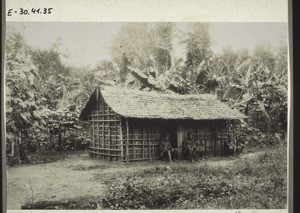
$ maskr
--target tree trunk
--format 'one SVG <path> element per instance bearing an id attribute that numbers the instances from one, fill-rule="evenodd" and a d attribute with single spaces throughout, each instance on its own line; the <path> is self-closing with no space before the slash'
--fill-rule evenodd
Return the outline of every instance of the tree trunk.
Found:
<path id="1" fill-rule="evenodd" d="M 59 132 L 58 143 L 58 151 L 62 151 L 62 136 L 61 132 Z"/>
<path id="2" fill-rule="evenodd" d="M 127 66 L 129 65 L 129 62 L 127 58 L 126 57 L 125 53 L 123 53 L 122 58 L 120 74 L 120 79 L 121 83 L 125 83 L 127 74 L 128 72 Z"/>
<path id="3" fill-rule="evenodd" d="M 248 116 L 249 106 L 249 102 L 247 102 L 246 105 L 245 111 L 245 115 Z"/>
<path id="4" fill-rule="evenodd" d="M 171 69 L 174 65 L 174 58 L 173 47 L 170 51 L 169 49 L 170 59 L 170 67 Z"/>
<path id="5" fill-rule="evenodd" d="M 61 133 L 62 129 L 61 131 L 61 126 L 59 125 L 58 140 L 58 151 L 62 151 L 62 131 Z"/>
<path id="6" fill-rule="evenodd" d="M 22 141 L 22 140 L 17 134 L 16 147 L 16 153 L 15 151 L 16 155 L 18 164 L 22 163 L 21 162 L 20 157 L 20 145 Z"/>
<path id="7" fill-rule="evenodd" d="M 15 153 L 15 138 L 12 142 L 11 147 L 11 156 L 14 157 Z"/>

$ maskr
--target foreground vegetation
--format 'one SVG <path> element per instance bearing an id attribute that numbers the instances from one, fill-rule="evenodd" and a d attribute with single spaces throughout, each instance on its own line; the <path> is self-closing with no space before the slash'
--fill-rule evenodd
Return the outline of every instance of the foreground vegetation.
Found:
<path id="1" fill-rule="evenodd" d="M 215 166 L 204 163 L 186 165 L 180 163 L 167 166 L 155 166 L 145 169 L 141 168 L 137 171 L 108 173 L 103 173 L 94 178 L 104 181 L 107 187 L 106 195 L 101 197 L 94 197 L 88 196 L 56 202 L 50 202 L 28 203 L 21 208 L 26 209 L 34 208 L 43 209 L 140 209 L 219 209 L 223 208 L 232 209 L 249 209 L 247 208 L 264 209 L 285 208 L 287 196 L 287 166 L 286 144 L 284 143 L 275 147 L 248 157 L 242 157 L 220 166 Z"/>

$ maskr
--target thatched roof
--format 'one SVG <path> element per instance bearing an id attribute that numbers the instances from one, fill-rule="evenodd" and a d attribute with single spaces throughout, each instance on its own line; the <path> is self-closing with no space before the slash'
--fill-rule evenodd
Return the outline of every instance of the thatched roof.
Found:
<path id="1" fill-rule="evenodd" d="M 102 95 L 105 101 L 114 111 L 122 116 L 132 118 L 163 119 L 182 119 L 205 120 L 232 119 L 241 119 L 246 117 L 238 111 L 230 108 L 228 105 L 217 100 L 215 96 L 210 94 L 192 95 L 159 94 L 155 92 L 147 92 L 114 87 L 105 87 L 99 90 L 99 95 Z M 92 111 L 96 104 L 97 93 L 95 89 L 85 107 L 82 111 L 80 117 L 81 120 L 86 120 Z"/>

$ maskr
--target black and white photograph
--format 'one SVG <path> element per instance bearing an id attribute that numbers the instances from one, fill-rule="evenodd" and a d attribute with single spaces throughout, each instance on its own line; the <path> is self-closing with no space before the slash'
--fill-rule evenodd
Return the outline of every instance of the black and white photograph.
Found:
<path id="1" fill-rule="evenodd" d="M 6 22 L 5 46 L 5 107 L 6 197 L 8 210 L 180 210 L 280 209 L 288 209 L 289 85 L 289 38 L 287 22 Z M 34 9 L 28 13 L 45 12 Z"/>

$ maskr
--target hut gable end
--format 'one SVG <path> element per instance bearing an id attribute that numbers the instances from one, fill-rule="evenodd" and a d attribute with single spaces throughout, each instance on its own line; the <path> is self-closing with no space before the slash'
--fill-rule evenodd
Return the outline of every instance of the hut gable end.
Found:
<path id="1" fill-rule="evenodd" d="M 98 101 L 97 102 L 94 106 L 93 110 L 91 112 L 88 116 L 88 120 L 92 120 L 96 121 L 92 118 L 97 118 L 96 120 L 99 121 L 103 121 L 110 120 L 115 121 L 116 119 L 119 120 L 121 119 L 120 115 L 118 114 L 107 104 L 102 96 L 100 96 Z"/>
<path id="2" fill-rule="evenodd" d="M 120 115 L 115 112 L 106 102 L 101 93 L 97 93 L 97 88 L 91 95 L 88 101 L 82 111 L 79 117 L 80 120 L 92 120 L 92 117 L 96 117 L 111 116 L 116 116 L 120 117 Z"/>
<path id="3" fill-rule="evenodd" d="M 89 149 L 90 154 L 96 156 L 101 156 L 106 159 L 113 160 L 123 160 L 124 154 L 122 145 L 123 141 L 123 130 L 122 125 L 121 116 L 113 111 L 111 107 L 105 102 L 104 98 L 100 95 L 96 95 L 93 93 L 84 110 L 88 111 L 82 111 L 86 114 L 81 114 L 83 118 L 89 121 L 92 134 L 92 140 Z"/>

